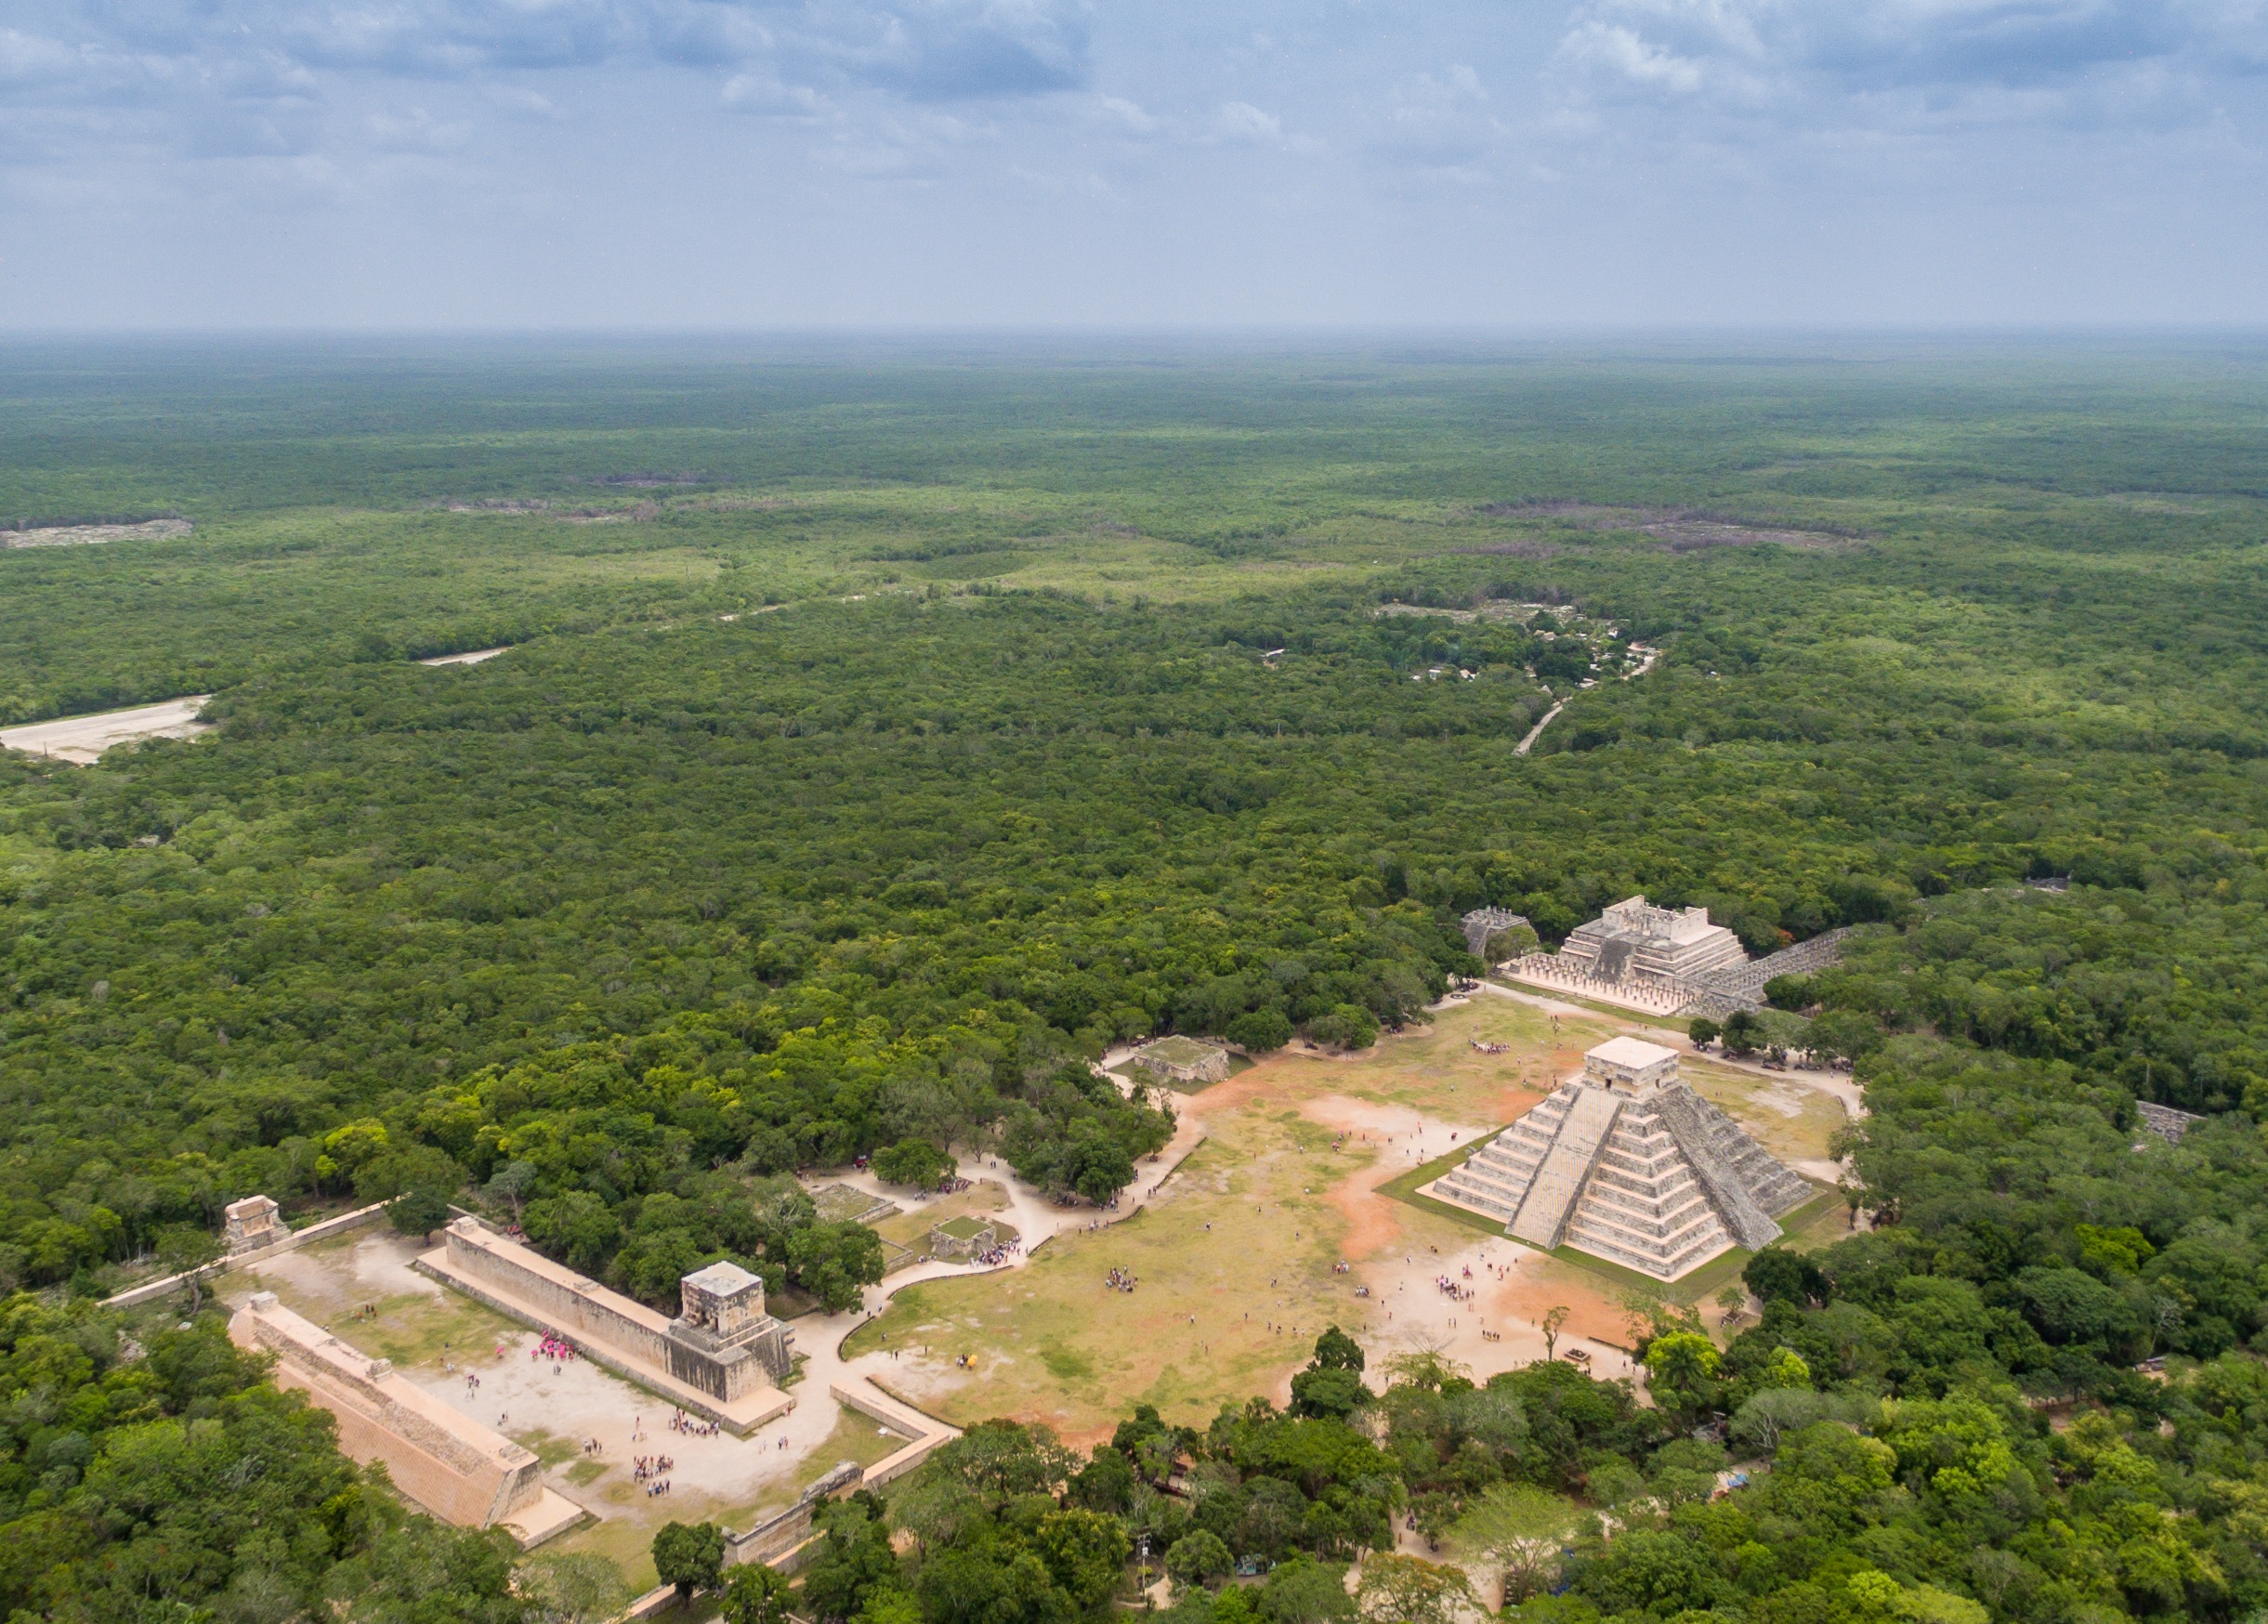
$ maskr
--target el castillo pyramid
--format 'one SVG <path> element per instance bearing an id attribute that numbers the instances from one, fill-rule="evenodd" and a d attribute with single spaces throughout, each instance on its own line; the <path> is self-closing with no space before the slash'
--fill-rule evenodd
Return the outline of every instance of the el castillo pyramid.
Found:
<path id="1" fill-rule="evenodd" d="M 1508 1236 L 1547 1251 L 1565 1245 L 1668 1282 L 1735 1246 L 1757 1250 L 1781 1234 L 1776 1219 L 1803 1203 L 1814 1192 L 1803 1178 L 1773 1159 L 1738 1124 L 1697 1094 L 1677 1072 L 1677 1051 L 1621 1036 L 1587 1052 L 1583 1072 L 1423 1191 L 1436 1198 L 1504 1221 Z"/>

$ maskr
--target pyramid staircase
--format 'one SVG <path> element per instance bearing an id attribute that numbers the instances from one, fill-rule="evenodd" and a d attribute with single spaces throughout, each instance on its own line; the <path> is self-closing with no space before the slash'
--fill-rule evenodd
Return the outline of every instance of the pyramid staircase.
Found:
<path id="1" fill-rule="evenodd" d="M 1810 1198 L 1810 1185 L 1773 1159 L 1736 1123 L 1679 1080 L 1630 1095 L 1579 1080 L 1561 1088 L 1432 1186 L 1436 1197 L 1502 1220 L 1510 1236 L 1545 1251 L 1564 1244 L 1666 1281 L 1737 1245 L 1757 1250 L 1781 1234 L 1776 1219 Z"/>

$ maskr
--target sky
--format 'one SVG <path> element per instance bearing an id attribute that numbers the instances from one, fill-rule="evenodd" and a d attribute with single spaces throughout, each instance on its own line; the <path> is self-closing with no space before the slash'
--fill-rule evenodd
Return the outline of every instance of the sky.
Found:
<path id="1" fill-rule="evenodd" d="M 0 329 L 1064 329 L 2245 325 L 2268 323 L 2268 0 L 13 0 L 0 8 Z"/>

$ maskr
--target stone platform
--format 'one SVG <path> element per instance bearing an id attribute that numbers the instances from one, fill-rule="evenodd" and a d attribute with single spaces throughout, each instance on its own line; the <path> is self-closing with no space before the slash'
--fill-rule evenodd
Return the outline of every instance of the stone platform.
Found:
<path id="1" fill-rule="evenodd" d="M 505 1527 L 525 1550 L 542 1543 L 587 1519 L 589 1513 L 542 1484 L 540 1459 L 519 1444 L 473 1421 L 393 1371 L 389 1361 L 371 1357 L 280 1303 L 273 1292 L 256 1292 L 230 1321 L 229 1337 L 239 1347 L 275 1356 L 274 1382 L 280 1389 L 301 1392 L 335 1419 L 341 1450 L 359 1463 L 383 1461 L 396 1488 L 433 1514 L 460 1527 Z"/>

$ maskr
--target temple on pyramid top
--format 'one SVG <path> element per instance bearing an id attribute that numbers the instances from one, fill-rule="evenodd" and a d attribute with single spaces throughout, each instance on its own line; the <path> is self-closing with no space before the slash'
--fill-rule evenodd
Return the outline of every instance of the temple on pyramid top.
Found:
<path id="1" fill-rule="evenodd" d="M 1619 1036 L 1587 1052 L 1582 1072 L 1422 1192 L 1502 1221 L 1508 1236 L 1545 1251 L 1567 1246 L 1669 1282 L 1736 1246 L 1758 1250 L 1781 1235 L 1777 1219 L 1810 1198 L 1811 1185 L 1763 1150 L 1737 1123 L 1694 1093 L 1679 1073 L 1677 1050 Z"/>

